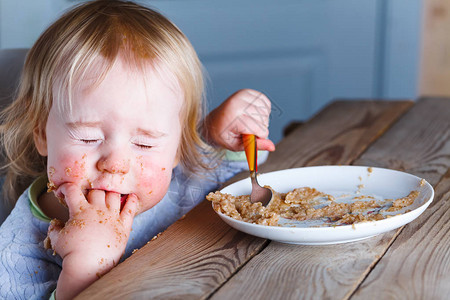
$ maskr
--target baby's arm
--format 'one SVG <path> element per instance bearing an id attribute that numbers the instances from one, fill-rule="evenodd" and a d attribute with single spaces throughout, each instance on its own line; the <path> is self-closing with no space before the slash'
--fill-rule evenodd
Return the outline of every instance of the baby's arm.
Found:
<path id="1" fill-rule="evenodd" d="M 63 184 L 57 191 L 58 196 L 63 196 L 69 208 L 70 218 L 65 224 L 53 220 L 47 233 L 50 239 L 52 248 L 60 255 L 63 260 L 61 273 L 57 284 L 56 299 L 70 299 L 78 294 L 101 276 L 113 268 L 119 261 L 125 250 L 134 217 L 138 210 L 138 202 L 136 196 L 130 194 L 124 207 L 120 211 L 120 194 L 98 190 L 91 190 L 86 198 L 78 187 L 72 184 Z"/>
<path id="2" fill-rule="evenodd" d="M 210 113 L 205 119 L 204 135 L 208 142 L 233 151 L 243 150 L 242 134 L 253 134 L 257 136 L 257 141 L 258 149 L 271 151 L 276 150 L 273 142 L 267 139 L 269 132 L 268 128 L 271 108 L 270 100 L 263 94 L 257 91 L 249 89 L 245 89 L 236 92 Z"/>

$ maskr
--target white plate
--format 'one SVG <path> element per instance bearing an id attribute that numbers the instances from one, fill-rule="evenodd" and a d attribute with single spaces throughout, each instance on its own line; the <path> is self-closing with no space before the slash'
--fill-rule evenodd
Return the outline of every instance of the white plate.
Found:
<path id="1" fill-rule="evenodd" d="M 410 222 L 416 218 L 428 207 L 435 195 L 432 186 L 426 181 L 421 182 L 421 178 L 406 173 L 393 170 L 378 168 L 371 168 L 360 166 L 318 166 L 283 170 L 259 175 L 258 180 L 261 185 L 269 185 L 278 192 L 287 192 L 300 187 L 313 187 L 322 192 L 336 196 L 347 194 L 371 195 L 378 200 L 387 199 L 395 199 L 407 196 L 412 190 L 418 190 L 419 194 L 414 203 L 406 208 L 411 211 L 399 214 L 404 211 L 396 212 L 394 216 L 382 220 L 358 223 L 352 225 L 332 226 L 325 226 L 324 220 L 320 223 L 308 221 L 288 221 L 285 226 L 269 226 L 253 224 L 237 220 L 217 212 L 220 217 L 233 228 L 246 233 L 263 238 L 286 243 L 314 245 L 331 244 L 350 242 L 368 238 L 400 227 Z M 237 182 L 222 189 L 221 192 L 237 196 L 251 193 L 251 184 L 249 178 Z M 284 221 L 280 217 L 280 225 Z"/>

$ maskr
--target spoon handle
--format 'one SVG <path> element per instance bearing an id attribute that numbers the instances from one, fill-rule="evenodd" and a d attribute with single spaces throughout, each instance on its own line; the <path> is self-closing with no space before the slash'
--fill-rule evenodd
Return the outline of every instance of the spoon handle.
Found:
<path id="1" fill-rule="evenodd" d="M 244 134 L 242 135 L 243 141 L 243 143 L 247 160 L 250 172 L 257 172 L 257 144 L 255 135 L 251 134 Z"/>

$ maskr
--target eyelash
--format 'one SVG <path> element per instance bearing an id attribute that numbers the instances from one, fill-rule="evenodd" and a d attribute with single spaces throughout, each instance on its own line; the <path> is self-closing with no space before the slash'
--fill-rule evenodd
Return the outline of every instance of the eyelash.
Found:
<path id="1" fill-rule="evenodd" d="M 140 144 L 135 144 L 136 146 L 142 149 L 149 149 L 153 148 L 153 146 Z"/>
<path id="2" fill-rule="evenodd" d="M 91 144 L 96 143 L 100 140 L 96 139 L 90 140 L 86 139 L 81 139 L 80 141 L 86 144 Z"/>
<path id="3" fill-rule="evenodd" d="M 81 139 L 79 140 L 85 144 L 94 144 L 98 142 L 100 140 L 98 139 Z M 133 144 L 140 148 L 146 150 L 153 148 L 153 146 L 149 145 L 140 144 L 136 143 Z"/>

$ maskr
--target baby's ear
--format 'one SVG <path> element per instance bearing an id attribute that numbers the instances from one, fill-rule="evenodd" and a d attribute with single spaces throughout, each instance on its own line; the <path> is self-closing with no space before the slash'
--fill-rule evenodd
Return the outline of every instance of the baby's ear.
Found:
<path id="1" fill-rule="evenodd" d="M 33 133 L 33 137 L 36 148 L 38 150 L 39 154 L 43 156 L 47 156 L 48 154 L 47 143 L 45 129 L 40 126 L 38 126 L 34 129 Z"/>

